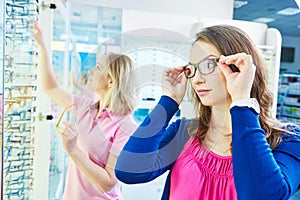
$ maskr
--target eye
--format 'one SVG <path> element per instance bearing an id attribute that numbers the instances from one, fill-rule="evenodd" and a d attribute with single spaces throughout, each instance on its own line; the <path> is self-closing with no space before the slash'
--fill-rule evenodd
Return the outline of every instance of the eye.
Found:
<path id="1" fill-rule="evenodd" d="M 212 68 L 216 66 L 216 62 L 215 59 L 207 59 L 207 63 L 206 61 L 207 68 Z"/>
<path id="2" fill-rule="evenodd" d="M 209 69 L 210 68 L 215 66 L 215 64 L 213 60 L 211 60 L 207 63 Z"/>
<path id="3" fill-rule="evenodd" d="M 96 66 L 97 70 L 100 70 L 101 69 L 101 65 L 97 64 Z"/>

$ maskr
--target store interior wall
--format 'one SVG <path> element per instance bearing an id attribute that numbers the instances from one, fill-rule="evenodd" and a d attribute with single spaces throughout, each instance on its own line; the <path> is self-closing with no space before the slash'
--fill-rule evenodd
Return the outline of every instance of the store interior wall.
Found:
<path id="1" fill-rule="evenodd" d="M 143 11 L 154 12 L 168 14 L 175 14 L 179 15 L 192 16 L 200 19 L 203 17 L 212 17 L 226 19 L 232 19 L 233 15 L 233 0 L 212 0 L 208 1 L 202 0 L 194 1 L 196 0 L 187 0 L 183 1 L 177 0 L 154 0 L 150 1 L 130 0 L 104 0 L 100 1 L 96 0 L 87 0 L 83 1 L 79 0 L 73 0 L 72 3 L 76 4 L 80 4 L 100 6 L 105 7 L 125 9 L 129 9 Z"/>
<path id="2" fill-rule="evenodd" d="M 282 46 L 294 47 L 295 49 L 295 59 L 293 63 L 281 63 L 281 68 L 285 70 L 283 71 L 294 73 L 300 73 L 300 38 L 296 37 L 291 37 L 283 35 Z M 295 1 L 300 9 L 300 0 L 295 0 Z"/>
<path id="3" fill-rule="evenodd" d="M 294 62 L 282 62 L 281 65 L 281 70 L 285 72 L 296 73 L 300 73 L 300 38 L 296 37 L 284 36 L 283 34 L 282 41 L 282 46 L 290 47 L 294 47 L 295 49 Z"/>
<path id="4" fill-rule="evenodd" d="M 3 112 L 3 90 L 3 78 L 4 72 L 3 74 L 4 66 L 4 58 L 3 60 L 4 54 L 3 49 L 4 51 L 3 45 L 4 41 L 3 35 L 4 31 L 3 26 L 4 8 L 4 4 L 1 4 L 0 2 L 0 66 L 3 66 L 3 67 L 0 67 L 0 169 L 2 173 L 2 166 L 3 160 L 2 162 L 3 155 L 2 157 L 3 141 L 3 130 L 3 124 L 2 120 Z M 1 173 L 0 180 L 0 199 L 2 196 L 2 175 Z"/>
<path id="5" fill-rule="evenodd" d="M 179 15 L 193 17 L 200 19 L 204 17 L 210 17 L 226 19 L 232 19 L 233 13 L 233 0 L 220 0 L 202 1 L 204 0 L 196 1 L 191 0 L 183 1 L 179 1 L 175 2 L 170 0 L 163 0 L 143 1 L 143 5 L 140 0 L 129 0 L 125 1 L 119 0 L 105 0 L 101 1 L 95 0 L 87 0 L 83 3 L 86 4 L 95 5 L 99 6 L 116 8 L 129 9 L 139 11 L 151 12 L 152 13 L 158 12 L 163 14 L 174 15 Z M 300 38 L 286 36 L 282 35 L 283 41 L 282 45 L 284 46 L 295 47 L 295 61 L 292 63 L 282 63 L 282 67 L 287 69 L 288 72 L 299 72 L 300 68 Z M 3 83 L 2 76 L 3 72 L 3 68 L 0 67 L 0 83 Z M 0 62 L 3 62 L 3 58 L 2 49 L 4 48 L 0 48 Z M 83 2 L 81 0 L 73 0 L 74 3 L 82 4 Z M 0 25 L 3 23 L 2 15 L 0 13 Z M 0 84 L 0 90 L 1 92 L 4 84 Z M 3 8 L 3 3 L 1 3 L 0 8 Z M 0 26 L 1 35 L 3 33 Z M 0 9 L 1 13 L 3 13 Z M 0 37 L 2 39 L 4 37 Z"/>
<path id="6" fill-rule="evenodd" d="M 1 62 L 0 66 L 4 66 L 4 65 L 3 61 L 4 62 L 3 58 L 4 54 L 3 49 L 4 51 L 3 44 L 4 43 L 3 40 L 4 40 L 3 37 L 4 32 L 3 25 L 4 11 L 3 13 L 4 9 L 4 3 L 0 3 L 0 64 Z M 3 67 L 0 67 L 0 93 L 3 93 Z"/>
<path id="7" fill-rule="evenodd" d="M 201 1 L 203 0 L 197 1 L 190 0 L 184 1 L 176 1 L 166 0 L 162 1 L 158 0 L 150 1 L 145 1 L 144 0 L 142 4 L 139 0 L 128 0 L 124 1 L 118 0 L 103 0 L 105 1 L 85 0 L 87 1 L 74 0 L 73 3 L 78 4 L 92 5 L 106 7 L 125 9 L 129 9 L 138 11 L 142 11 L 166 14 L 179 15 L 193 17 L 200 19 L 204 17 L 210 17 L 224 19 L 233 19 L 233 0 L 223 1 L 224 0 Z M 291 47 L 295 47 L 295 58 L 294 62 L 290 63 L 285 62 L 281 64 L 281 70 L 284 72 L 300 73 L 300 45 L 299 38 L 282 35 L 282 46 Z"/>

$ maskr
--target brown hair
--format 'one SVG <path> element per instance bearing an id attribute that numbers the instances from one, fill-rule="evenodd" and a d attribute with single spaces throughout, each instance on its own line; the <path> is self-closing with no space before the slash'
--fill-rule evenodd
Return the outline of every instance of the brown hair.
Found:
<path id="1" fill-rule="evenodd" d="M 259 116 L 259 120 L 262 128 L 265 132 L 266 138 L 269 144 L 272 149 L 278 145 L 282 139 L 283 128 L 283 123 L 280 122 L 273 117 L 272 116 L 271 110 L 273 102 L 273 96 L 267 85 L 267 78 L 264 60 L 259 50 L 246 33 L 235 27 L 228 25 L 219 25 L 215 26 L 207 27 L 197 34 L 196 42 L 201 41 L 211 44 L 223 55 L 230 55 L 243 52 L 252 56 L 253 64 L 256 65 L 256 72 L 250 95 L 252 98 L 256 98 L 260 106 L 261 111 Z M 195 91 L 193 89 L 191 92 L 192 97 L 192 101 L 195 107 L 198 110 L 199 120 L 196 120 L 188 129 L 189 134 L 197 137 L 201 145 L 210 125 L 211 115 L 211 107 L 202 105 L 200 100 Z M 196 131 L 194 128 L 196 123 L 198 123 Z"/>

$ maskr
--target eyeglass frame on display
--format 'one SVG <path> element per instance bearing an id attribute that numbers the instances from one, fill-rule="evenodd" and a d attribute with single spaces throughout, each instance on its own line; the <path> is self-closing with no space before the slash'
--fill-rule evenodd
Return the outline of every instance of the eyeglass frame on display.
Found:
<path id="1" fill-rule="evenodd" d="M 31 81 L 38 79 L 37 78 L 37 74 L 27 74 L 19 73 L 15 73 L 15 71 L 10 70 L 6 69 L 4 73 L 5 75 L 5 83 L 13 83 L 15 79 L 20 77 L 24 79 L 29 80 L 29 77 Z"/>
<path id="2" fill-rule="evenodd" d="M 65 112 L 69 110 L 68 109 L 74 106 L 76 104 L 74 103 L 71 104 L 65 108 L 64 109 L 62 113 L 60 114 L 58 119 L 55 125 L 55 129 L 58 130 L 60 128 L 60 124 L 64 115 Z"/>
<path id="3" fill-rule="evenodd" d="M 6 4 L 5 10 L 6 16 L 11 17 L 19 17 L 34 16 L 39 14 L 39 7 L 37 2 L 30 2 L 27 4 L 22 4 L 24 5 L 10 3 L 6 3 Z M 11 10 L 8 9 L 11 8 Z M 33 5 L 33 9 L 32 7 Z"/>

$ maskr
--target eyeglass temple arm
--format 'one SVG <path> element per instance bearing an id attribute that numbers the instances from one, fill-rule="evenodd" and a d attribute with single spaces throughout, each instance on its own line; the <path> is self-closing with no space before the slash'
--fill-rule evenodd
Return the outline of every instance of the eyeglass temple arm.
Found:
<path id="1" fill-rule="evenodd" d="M 55 128 L 58 128 L 60 124 L 64 114 L 68 109 L 75 105 L 75 103 L 74 103 L 72 104 L 71 104 L 65 108 L 59 117 L 59 118 L 55 126 Z"/>

